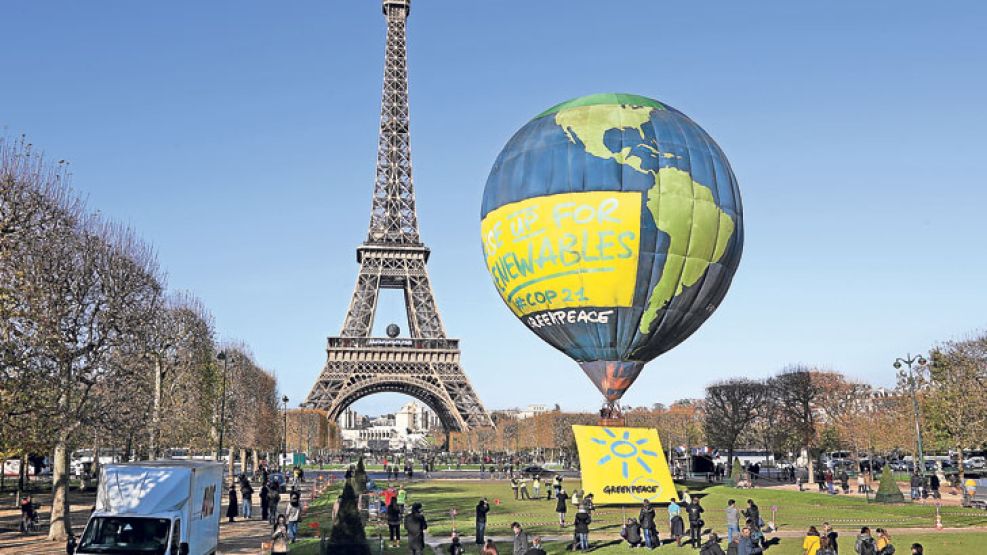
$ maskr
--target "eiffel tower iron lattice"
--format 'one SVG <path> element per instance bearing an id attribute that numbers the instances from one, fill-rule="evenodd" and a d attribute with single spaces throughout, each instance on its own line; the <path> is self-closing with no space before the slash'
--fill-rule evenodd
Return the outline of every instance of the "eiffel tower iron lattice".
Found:
<path id="1" fill-rule="evenodd" d="M 334 421 L 357 399 L 380 392 L 399 392 L 419 399 L 435 412 L 447 431 L 463 431 L 473 427 L 492 426 L 492 421 L 473 389 L 461 365 L 458 340 L 448 338 L 436 306 L 426 267 L 430 251 L 420 240 L 413 187 L 409 132 L 408 84 L 406 62 L 406 25 L 411 0 L 383 0 L 382 7 L 387 23 L 387 34 L 379 138 L 369 231 L 366 241 L 356 250 L 360 269 L 352 299 L 340 335 L 328 338 L 326 365 L 307 398 L 304 405 L 327 411 L 330 421 Z M 403 289 L 410 338 L 371 338 L 379 293 L 382 288 Z"/>

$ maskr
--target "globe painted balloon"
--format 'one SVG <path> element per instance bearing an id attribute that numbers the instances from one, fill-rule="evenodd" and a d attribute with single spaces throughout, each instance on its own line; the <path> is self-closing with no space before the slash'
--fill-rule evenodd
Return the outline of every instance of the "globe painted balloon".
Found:
<path id="1" fill-rule="evenodd" d="M 704 130 L 681 112 L 649 97 L 623 94 L 600 94 L 570 100 L 546 110 L 522 127 L 503 148 L 489 175 L 483 195 L 481 222 L 483 254 L 496 289 L 512 312 L 539 337 L 577 361 L 610 403 L 617 401 L 637 378 L 646 362 L 678 345 L 696 331 L 723 300 L 738 266 L 743 248 L 742 206 L 737 181 L 722 150 Z"/>

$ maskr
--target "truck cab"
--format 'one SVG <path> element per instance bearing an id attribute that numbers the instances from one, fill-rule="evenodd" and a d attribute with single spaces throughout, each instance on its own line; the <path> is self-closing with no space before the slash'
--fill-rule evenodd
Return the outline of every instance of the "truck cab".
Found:
<path id="1" fill-rule="evenodd" d="M 75 555 L 107 554 L 188 555 L 188 543 L 182 541 L 182 520 L 180 514 L 144 515 L 134 516 L 93 514 L 75 549 Z"/>

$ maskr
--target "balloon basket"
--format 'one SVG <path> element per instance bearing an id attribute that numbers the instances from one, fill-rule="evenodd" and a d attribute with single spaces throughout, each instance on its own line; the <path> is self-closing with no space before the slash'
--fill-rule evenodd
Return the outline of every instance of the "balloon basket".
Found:
<path id="1" fill-rule="evenodd" d="M 625 427 L 626 423 L 624 417 L 620 416 L 621 417 L 614 417 L 602 418 L 598 421 L 600 426 L 609 427 Z"/>

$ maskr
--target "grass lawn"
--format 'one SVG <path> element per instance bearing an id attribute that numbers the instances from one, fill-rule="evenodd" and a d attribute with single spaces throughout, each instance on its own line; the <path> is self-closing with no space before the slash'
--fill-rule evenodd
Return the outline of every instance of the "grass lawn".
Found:
<path id="1" fill-rule="evenodd" d="M 862 525 L 900 529 L 934 526 L 935 510 L 933 506 L 920 504 L 888 505 L 869 504 L 863 499 L 806 492 L 766 490 L 738 490 L 722 486 L 694 490 L 702 499 L 708 528 L 722 534 L 725 530 L 723 512 L 727 499 L 732 498 L 743 504 L 752 497 L 761 508 L 764 520 L 771 520 L 771 506 L 778 506 L 777 522 L 783 533 L 795 533 L 799 537 L 784 537 L 769 551 L 778 555 L 801 553 L 801 533 L 811 525 L 820 526 L 823 521 L 829 521 L 842 535 L 841 547 L 849 546 L 851 555 L 853 538 Z M 419 502 L 423 504 L 431 536 L 447 538 L 453 529 L 452 509 L 456 509 L 455 526 L 461 533 L 472 535 L 474 507 L 479 498 L 486 497 L 491 504 L 487 527 L 487 536 L 509 536 L 512 521 L 519 521 L 529 533 L 569 538 L 572 533 L 571 527 L 559 529 L 554 500 L 516 501 L 506 481 L 433 480 L 412 483 L 408 487 L 408 503 Z M 939 533 L 896 534 L 895 540 L 899 554 L 908 555 L 911 542 L 920 541 L 934 554 L 953 553 L 962 554 L 987 552 L 987 532 L 972 530 L 968 533 L 943 532 Z M 621 524 L 627 516 L 636 516 L 638 507 L 599 507 L 593 516 L 591 539 L 601 553 L 631 553 L 626 547 L 610 544 L 617 539 Z M 312 504 L 300 528 L 300 533 L 312 539 L 301 539 L 293 553 L 318 553 L 318 530 L 309 527 L 309 522 L 316 522 L 323 531 L 331 528 L 331 505 L 339 491 L 337 486 Z M 943 507 L 943 525 L 950 527 L 987 526 L 987 512 L 957 507 Z M 387 525 L 370 523 L 366 528 L 368 538 L 387 537 Z M 565 543 L 557 542 L 545 545 L 552 553 L 562 553 Z M 659 530 L 663 539 L 668 537 L 667 519 L 659 518 Z M 566 519 L 570 523 L 575 511 L 571 504 Z M 565 487 L 570 493 L 576 486 L 570 480 Z M 389 553 L 405 553 L 403 549 L 385 549 Z"/>

